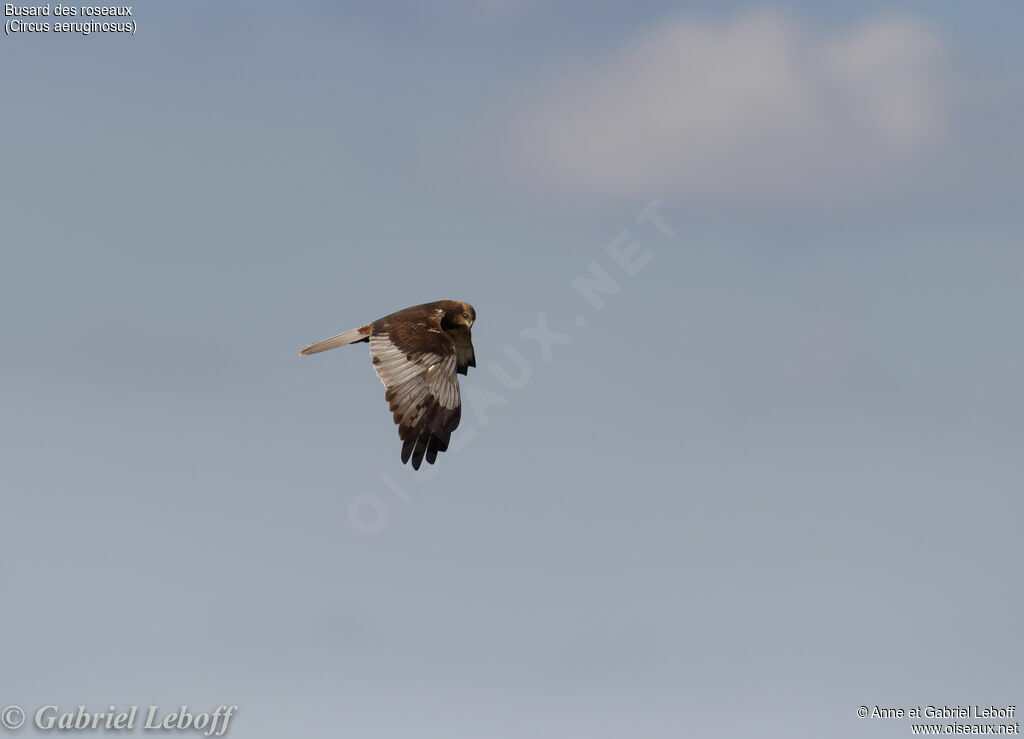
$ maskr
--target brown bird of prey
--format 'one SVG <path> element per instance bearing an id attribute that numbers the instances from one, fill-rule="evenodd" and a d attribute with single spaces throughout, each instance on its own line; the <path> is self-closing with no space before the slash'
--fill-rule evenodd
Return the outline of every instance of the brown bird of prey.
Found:
<path id="1" fill-rule="evenodd" d="M 432 465 L 438 453 L 448 450 L 451 434 L 459 424 L 461 416 L 461 401 L 457 373 L 466 375 L 469 367 L 476 367 L 470 331 L 476 317 L 475 309 L 464 301 L 442 300 L 400 310 L 366 325 L 308 345 L 300 351 L 300 355 L 310 355 L 352 343 L 369 342 L 374 369 L 386 388 L 385 398 L 388 402 L 402 442 L 401 459 L 404 465 L 411 457 L 413 469 L 419 469 L 424 457 Z"/>

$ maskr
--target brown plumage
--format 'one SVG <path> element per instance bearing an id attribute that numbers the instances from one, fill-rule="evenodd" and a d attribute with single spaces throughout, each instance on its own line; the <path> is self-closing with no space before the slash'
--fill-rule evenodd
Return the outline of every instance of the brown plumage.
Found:
<path id="1" fill-rule="evenodd" d="M 300 351 L 300 355 L 309 355 L 352 343 L 369 342 L 374 368 L 387 390 L 385 395 L 403 443 L 401 457 L 403 464 L 411 459 L 413 468 L 418 469 L 424 457 L 432 465 L 438 453 L 447 450 L 452 432 L 458 427 L 461 416 L 461 402 L 457 374 L 468 374 L 468 367 L 476 367 L 470 329 L 476 317 L 474 308 L 466 302 L 443 300 L 412 307 L 393 313 L 366 325 L 309 345 Z"/>

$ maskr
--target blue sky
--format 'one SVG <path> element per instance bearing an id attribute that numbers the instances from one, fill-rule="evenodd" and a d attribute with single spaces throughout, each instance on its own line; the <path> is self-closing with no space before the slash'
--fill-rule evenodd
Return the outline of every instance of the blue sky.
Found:
<path id="1" fill-rule="evenodd" d="M 135 6 L 136 36 L 5 35 L 0 254 L 0 393 L 5 529 L 0 555 L 7 634 L 0 703 L 24 706 L 240 705 L 232 736 L 648 737 L 887 737 L 911 722 L 857 719 L 858 705 L 1013 704 L 1019 699 L 1021 516 L 1023 229 L 1019 208 L 1024 81 L 1014 8 L 943 3 L 591 3 L 430 3 L 183 3 Z M 302 345 L 415 303 L 451 297 L 474 303 L 477 368 L 462 383 L 466 408 L 454 451 L 417 475 L 399 463 L 399 443 L 364 344 L 300 360 Z M 618 285 L 597 310 L 572 284 L 596 265 Z M 608 251 L 633 241 L 648 260 L 631 275 Z M 672 235 L 636 218 L 655 199 Z M 546 347 L 532 337 L 541 321 L 560 338 Z"/>

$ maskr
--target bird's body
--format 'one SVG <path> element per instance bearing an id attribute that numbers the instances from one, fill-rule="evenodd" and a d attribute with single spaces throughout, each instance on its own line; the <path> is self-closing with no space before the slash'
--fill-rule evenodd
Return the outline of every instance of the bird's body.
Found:
<path id="1" fill-rule="evenodd" d="M 457 374 L 468 374 L 468 367 L 476 367 L 470 330 L 476 316 L 473 306 L 461 301 L 443 300 L 412 307 L 390 314 L 366 325 L 309 345 L 300 351 L 300 355 L 309 355 L 353 343 L 369 342 L 375 371 L 387 389 L 386 396 L 403 444 L 401 456 L 403 464 L 411 459 L 413 468 L 417 470 L 425 456 L 428 463 L 434 463 L 437 453 L 447 450 L 452 432 L 457 428 L 461 417 L 461 402 Z"/>

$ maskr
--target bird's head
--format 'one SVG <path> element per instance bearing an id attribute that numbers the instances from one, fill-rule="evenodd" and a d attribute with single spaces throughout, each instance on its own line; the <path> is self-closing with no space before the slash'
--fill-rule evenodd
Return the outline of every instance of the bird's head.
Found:
<path id="1" fill-rule="evenodd" d="M 471 328 L 476 318 L 476 313 L 474 308 L 467 302 L 452 300 L 445 300 L 434 304 L 442 311 L 441 322 L 442 329 L 449 330 L 463 327 L 467 329 Z"/>
<path id="2" fill-rule="evenodd" d="M 460 315 L 456 318 L 456 322 L 467 327 L 467 329 L 472 327 L 476 317 L 475 309 L 468 303 L 460 301 L 458 304 L 461 310 Z"/>

